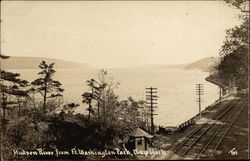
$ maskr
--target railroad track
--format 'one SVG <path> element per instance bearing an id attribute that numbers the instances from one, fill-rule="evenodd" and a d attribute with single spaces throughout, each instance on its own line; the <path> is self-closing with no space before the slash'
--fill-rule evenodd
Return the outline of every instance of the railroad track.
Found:
<path id="1" fill-rule="evenodd" d="M 240 114 L 243 110 L 248 104 L 247 102 L 243 103 L 243 104 L 240 109 L 237 109 L 237 107 L 227 119 L 225 123 L 220 126 L 217 130 L 210 138 L 196 157 L 196 159 L 201 159 L 212 158 L 217 149 L 217 148 L 220 144 L 230 128 L 231 128 L 233 124 L 239 116 Z M 226 126 L 227 125 L 229 126 Z"/>
<path id="2" fill-rule="evenodd" d="M 194 131 L 186 138 L 173 149 L 172 150 L 172 151 L 169 156 L 168 159 L 172 159 L 170 158 L 173 157 L 182 146 L 194 135 L 204 126 L 206 126 L 204 125 L 210 121 L 208 119 L 208 121 L 204 123 L 201 127 L 198 128 Z M 226 109 L 229 105 L 230 104 L 224 104 L 219 111 L 214 114 L 211 118 L 212 119 L 216 117 L 219 113 Z M 219 104 L 214 107 L 216 107 L 222 104 Z"/>
<path id="3" fill-rule="evenodd" d="M 233 107 L 239 102 L 237 101 L 233 101 L 233 103 L 227 104 L 224 106 L 217 112 L 212 116 L 212 119 L 207 120 L 204 124 L 191 133 L 188 137 L 179 144 L 170 154 L 168 159 L 170 159 L 173 157 L 177 157 L 178 159 L 182 159 L 184 158 L 189 159 L 193 159 L 201 156 L 204 151 L 202 147 L 203 147 L 203 144 L 198 142 L 203 141 L 204 143 L 204 139 L 208 139 L 204 137 L 204 136 L 208 134 L 210 129 L 215 129 L 221 126 L 220 125 L 219 123 L 227 121 L 227 120 L 224 119 L 230 119 L 229 116 L 231 116 L 236 112 Z M 196 151 L 200 149 L 201 152 L 203 150 L 203 152 L 202 153 L 195 156 L 194 156 L 190 154 L 195 154 Z M 234 111 L 231 113 L 230 115 L 230 111 Z M 210 133 L 209 137 L 211 135 Z M 228 117 L 225 116 L 227 116 L 228 114 Z"/>

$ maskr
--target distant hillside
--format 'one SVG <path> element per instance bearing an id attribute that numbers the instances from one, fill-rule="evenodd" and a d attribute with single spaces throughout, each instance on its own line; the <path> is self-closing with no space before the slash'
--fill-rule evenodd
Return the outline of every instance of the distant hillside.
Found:
<path id="1" fill-rule="evenodd" d="M 208 58 L 204 58 L 194 62 L 186 65 L 185 69 L 191 70 L 195 70 L 194 69 L 203 71 L 207 72 L 213 70 L 214 66 L 219 62 L 219 58 L 217 57 L 206 57 Z"/>
<path id="2" fill-rule="evenodd" d="M 205 72 L 209 72 L 209 71 L 213 70 L 215 65 L 218 64 L 219 60 L 219 58 L 217 57 L 206 57 L 208 58 L 204 58 L 191 63 L 183 64 L 173 64 L 157 65 L 151 66 L 151 67 L 164 69 L 164 68 L 168 69 L 173 68 L 178 69 L 195 70 L 200 70 Z"/>
<path id="3" fill-rule="evenodd" d="M 1 69 L 37 69 L 38 67 L 38 66 L 42 60 L 46 61 L 48 63 L 55 63 L 55 68 L 89 68 L 91 67 L 87 64 L 75 62 L 58 59 L 47 58 L 33 57 L 18 57 L 12 56 L 8 59 L 2 60 L 1 63 Z"/>
<path id="4" fill-rule="evenodd" d="M 134 68 L 153 69 L 151 68 L 158 69 L 179 69 L 194 70 L 198 70 L 206 72 L 212 71 L 213 70 L 215 65 L 219 62 L 219 58 L 217 57 L 206 57 L 208 58 L 204 58 L 191 63 L 183 64 L 151 64 L 139 65 L 135 65 L 128 67 L 124 67 L 127 68 Z"/>
<path id="5" fill-rule="evenodd" d="M 186 64 L 168 64 L 164 65 L 159 65 L 155 68 L 166 68 L 171 69 L 172 68 L 179 69 L 183 69 L 188 65 Z"/>

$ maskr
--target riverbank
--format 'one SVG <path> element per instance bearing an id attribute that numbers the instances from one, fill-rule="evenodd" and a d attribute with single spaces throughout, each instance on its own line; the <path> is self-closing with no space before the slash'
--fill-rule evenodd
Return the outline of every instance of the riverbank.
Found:
<path id="1" fill-rule="evenodd" d="M 222 98 L 221 102 L 217 101 L 217 103 L 215 103 L 207 107 L 206 110 L 203 111 L 201 119 L 197 120 L 195 124 L 193 125 L 191 125 L 185 129 L 181 130 L 183 131 L 176 132 L 172 134 L 156 134 L 153 140 L 153 146 L 149 148 L 151 148 L 157 150 L 161 149 L 166 151 L 166 153 L 170 154 L 175 148 L 178 145 L 185 139 L 195 130 L 208 120 L 212 118 L 214 114 L 218 112 L 221 108 L 222 107 L 224 107 L 230 104 L 234 100 L 239 100 L 240 98 L 235 95 L 231 95 L 224 98 Z M 139 159 L 146 159 L 144 160 L 153 159 L 167 159 L 167 157 L 168 155 L 161 156 L 159 155 L 152 158 L 152 156 L 146 156 L 148 157 L 142 156 L 138 156 Z"/>

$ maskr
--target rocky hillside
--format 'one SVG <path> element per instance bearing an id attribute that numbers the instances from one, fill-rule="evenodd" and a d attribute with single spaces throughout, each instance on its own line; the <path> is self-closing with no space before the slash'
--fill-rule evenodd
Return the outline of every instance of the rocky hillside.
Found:
<path id="1" fill-rule="evenodd" d="M 185 69 L 192 70 L 199 70 L 203 71 L 208 72 L 213 70 L 215 65 L 219 63 L 219 58 L 217 57 L 206 57 L 208 58 L 204 58 L 194 62 L 186 65 Z"/>

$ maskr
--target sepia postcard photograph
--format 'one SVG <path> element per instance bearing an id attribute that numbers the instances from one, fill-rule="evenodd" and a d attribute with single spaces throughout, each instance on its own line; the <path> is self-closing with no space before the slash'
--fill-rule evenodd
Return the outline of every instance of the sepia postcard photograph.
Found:
<path id="1" fill-rule="evenodd" d="M 95 160 L 228 160 L 249 160 L 249 11 L 249 0 L 161 0 L 157 1 L 143 0 L 91 0 L 0 0 L 0 7 L 0 115 L 0 161 L 72 161 Z"/>

